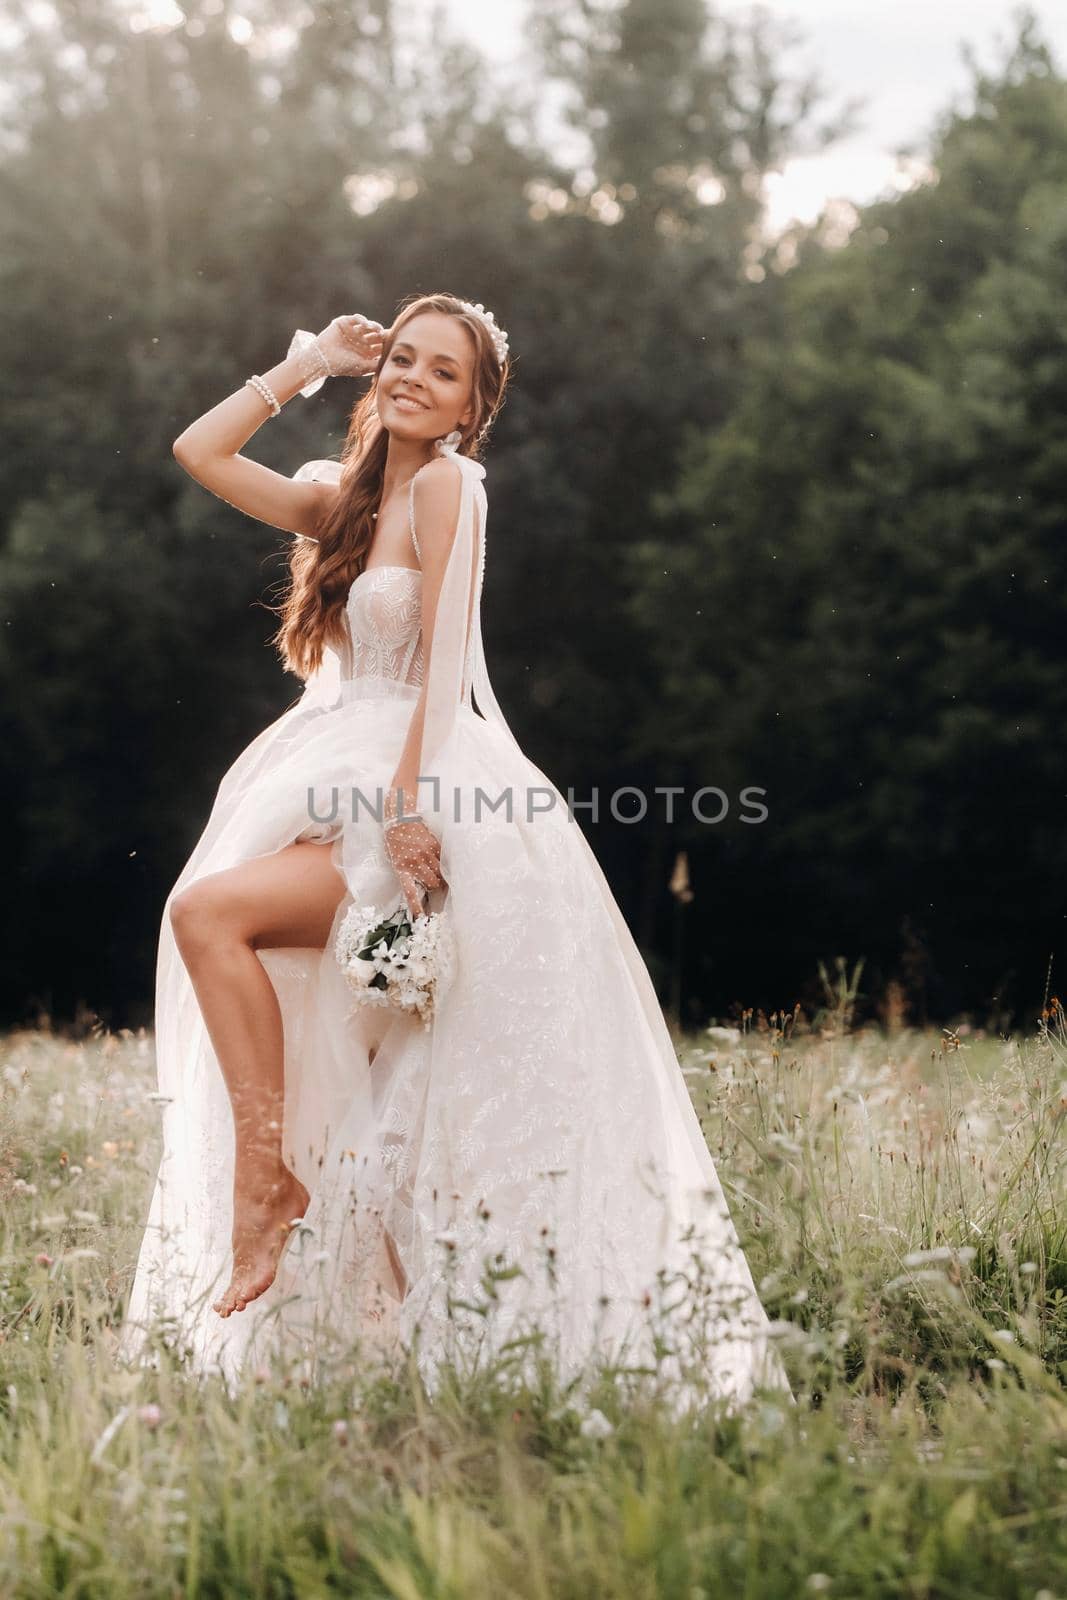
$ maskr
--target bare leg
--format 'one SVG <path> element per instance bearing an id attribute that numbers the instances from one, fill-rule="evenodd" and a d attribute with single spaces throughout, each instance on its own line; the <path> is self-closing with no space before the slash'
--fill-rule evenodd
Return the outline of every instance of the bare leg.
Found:
<path id="1" fill-rule="evenodd" d="M 230 1285 L 213 1307 L 224 1318 L 261 1294 L 273 1280 L 292 1221 L 304 1214 L 311 1196 L 284 1162 L 282 1148 L 284 1097 L 284 1048 L 282 1022 L 276 991 L 256 953 L 258 947 L 324 947 L 345 884 L 330 859 L 330 844 L 303 842 L 200 879 L 174 897 L 170 912 L 172 926 L 230 1095 L 235 1132 L 233 1271 Z"/>

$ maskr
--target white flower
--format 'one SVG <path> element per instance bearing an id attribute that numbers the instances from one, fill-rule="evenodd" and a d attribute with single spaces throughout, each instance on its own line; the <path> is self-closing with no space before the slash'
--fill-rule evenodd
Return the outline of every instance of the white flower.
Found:
<path id="1" fill-rule="evenodd" d="M 615 1431 L 614 1426 L 599 1409 L 593 1409 L 581 1422 L 579 1431 L 585 1437 L 599 1440 L 607 1438 Z"/>
<path id="2" fill-rule="evenodd" d="M 377 974 L 377 967 L 374 961 L 356 957 L 348 961 L 345 971 L 354 987 L 363 987 L 368 986 Z"/>

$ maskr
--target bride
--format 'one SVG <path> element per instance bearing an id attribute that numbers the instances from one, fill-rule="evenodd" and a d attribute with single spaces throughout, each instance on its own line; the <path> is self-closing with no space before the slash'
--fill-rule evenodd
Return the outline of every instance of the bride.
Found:
<path id="1" fill-rule="evenodd" d="M 123 1359 L 153 1359 L 154 1330 L 201 1371 L 220 1371 L 230 1382 L 277 1351 L 296 1352 L 315 1371 L 328 1349 L 412 1353 L 431 1389 L 441 1363 L 551 1354 L 563 1376 L 581 1376 L 599 1361 L 659 1372 L 733 1403 L 788 1384 L 646 968 L 593 852 L 556 787 L 521 751 L 491 691 L 479 621 L 488 508 L 478 451 L 503 400 L 509 369 L 507 337 L 484 307 L 436 293 L 407 301 L 389 330 L 359 315 L 338 316 L 317 337 L 298 329 L 285 359 L 195 420 L 173 446 L 181 466 L 220 498 L 296 536 L 275 645 L 305 688 L 295 704 L 253 740 L 223 776 L 209 820 L 165 904 L 157 955 L 155 1032 L 164 1146 L 118 1348 Z M 403 1010 L 355 1005 L 333 948 L 346 910 L 400 906 L 449 919 L 456 972 L 427 1025 Z M 374 376 L 354 410 L 339 462 L 309 462 L 290 479 L 239 454 L 254 432 L 296 394 L 312 395 L 329 376 Z"/>

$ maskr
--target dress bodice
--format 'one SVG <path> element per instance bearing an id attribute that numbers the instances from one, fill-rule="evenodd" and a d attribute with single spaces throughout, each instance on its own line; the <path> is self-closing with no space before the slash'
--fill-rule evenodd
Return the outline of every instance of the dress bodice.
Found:
<path id="1" fill-rule="evenodd" d="M 342 665 L 342 679 L 390 680 L 396 684 L 408 684 L 421 688 L 423 681 L 422 603 L 422 570 L 396 564 L 373 566 L 358 574 L 351 586 L 345 608 L 350 645 Z M 416 557 L 421 561 L 414 518 L 414 474 L 408 493 L 409 528 Z"/>
<path id="2" fill-rule="evenodd" d="M 421 687 L 423 680 L 423 654 L 421 630 L 422 571 L 401 566 L 375 566 L 360 573 L 351 586 L 346 606 L 346 613 L 350 642 L 350 660 L 344 664 L 344 676 L 385 678 Z"/>

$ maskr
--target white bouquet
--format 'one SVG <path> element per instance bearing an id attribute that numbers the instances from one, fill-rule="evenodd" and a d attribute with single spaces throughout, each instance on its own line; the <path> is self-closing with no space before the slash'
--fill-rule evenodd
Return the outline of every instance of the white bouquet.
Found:
<path id="1" fill-rule="evenodd" d="M 344 916 L 336 937 L 335 955 L 347 983 L 356 995 L 356 1004 L 389 1005 L 419 1016 L 428 1030 L 434 1010 L 454 978 L 456 958 L 455 944 L 450 922 L 443 912 L 420 914 L 412 921 L 405 901 L 386 915 L 373 906 L 353 903 Z"/>

